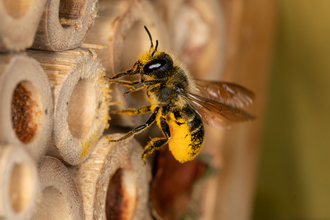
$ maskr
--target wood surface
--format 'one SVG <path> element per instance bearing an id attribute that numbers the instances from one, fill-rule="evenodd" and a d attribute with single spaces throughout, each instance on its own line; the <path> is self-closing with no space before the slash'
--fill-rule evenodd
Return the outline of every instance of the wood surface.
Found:
<path id="1" fill-rule="evenodd" d="M 53 123 L 53 106 L 50 86 L 46 75 L 38 62 L 22 53 L 18 54 L 0 55 L 0 139 L 0 143 L 19 145 L 23 145 L 31 155 L 37 163 L 45 154 L 50 140 Z"/>
<path id="2" fill-rule="evenodd" d="M 24 50 L 32 45 L 36 31 L 38 27 L 46 2 L 46 0 L 2 0 L 0 3 L 0 52 L 17 51 Z"/>
<path id="3" fill-rule="evenodd" d="M 109 138 L 118 138 L 123 134 L 105 135 L 98 141 L 96 146 L 87 160 L 77 166 L 70 167 L 69 170 L 72 175 L 80 193 L 83 195 L 83 205 L 86 219 L 129 219 L 136 220 L 141 219 L 146 220 L 151 219 L 148 208 L 149 186 L 148 182 L 150 177 L 148 173 L 150 168 L 148 165 L 144 166 L 141 158 L 142 148 L 136 140 L 132 139 L 114 144 L 114 143 L 109 144 Z"/>
<path id="4" fill-rule="evenodd" d="M 36 34 L 32 48 L 41 50 L 60 51 L 76 48 L 82 44 L 85 38 L 87 33 L 94 23 L 97 13 L 98 0 L 47 0 L 47 2 L 38 28 Z"/>
<path id="5" fill-rule="evenodd" d="M 52 138 L 47 154 L 59 158 L 72 165 L 76 165 L 86 159 L 105 128 L 108 126 L 108 113 L 110 97 L 109 96 L 109 86 L 105 78 L 105 72 L 94 50 L 90 49 L 77 49 L 61 52 L 56 52 L 29 50 L 27 54 L 38 61 L 48 77 L 51 86 L 54 108 L 54 126 L 52 134 Z"/>
<path id="6" fill-rule="evenodd" d="M 42 161 L 38 164 L 38 175 L 40 179 L 40 193 L 37 205 L 36 206 L 32 220 L 43 220 L 47 219 L 58 220 L 81 220 L 86 219 L 84 215 L 82 203 L 82 199 L 72 178 L 68 170 L 58 159 L 49 156 L 45 156 Z"/>
<path id="7" fill-rule="evenodd" d="M 1 178 L 0 187 L 0 213 L 1 219 L 5 219 L 26 220 L 31 219 L 37 200 L 39 187 L 39 183 L 36 164 L 30 155 L 25 151 L 24 146 L 16 145 L 0 145 L 0 174 Z"/>

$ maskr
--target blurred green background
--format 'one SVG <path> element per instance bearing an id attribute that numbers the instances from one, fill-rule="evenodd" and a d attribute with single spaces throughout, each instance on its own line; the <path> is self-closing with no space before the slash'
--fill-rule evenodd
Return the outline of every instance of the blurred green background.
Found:
<path id="1" fill-rule="evenodd" d="M 287 220 L 291 219 L 302 220 L 323 220 L 330 219 L 330 0 L 277 0 L 278 11 L 277 32 L 275 39 L 275 43 L 265 124 L 259 167 L 259 174 L 256 191 L 253 219 L 260 220 Z"/>

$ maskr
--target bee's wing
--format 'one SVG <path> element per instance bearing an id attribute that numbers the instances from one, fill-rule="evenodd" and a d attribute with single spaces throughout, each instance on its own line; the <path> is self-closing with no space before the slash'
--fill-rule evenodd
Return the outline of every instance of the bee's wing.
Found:
<path id="1" fill-rule="evenodd" d="M 193 108 L 199 113 L 203 120 L 203 122 L 207 124 L 212 127 L 219 128 L 227 127 L 232 122 L 238 122 L 251 120 L 255 118 L 255 117 L 246 112 L 235 107 L 230 106 L 213 100 L 208 99 L 198 95 L 187 92 L 183 92 L 185 99 L 190 105 Z"/>
<path id="2" fill-rule="evenodd" d="M 254 98 L 254 93 L 251 91 L 239 85 L 232 83 L 222 82 L 210 81 L 195 79 L 196 87 L 201 96 L 205 97 L 208 99 L 222 103 L 230 105 L 230 106 L 241 107 L 248 105 L 252 103 Z"/>

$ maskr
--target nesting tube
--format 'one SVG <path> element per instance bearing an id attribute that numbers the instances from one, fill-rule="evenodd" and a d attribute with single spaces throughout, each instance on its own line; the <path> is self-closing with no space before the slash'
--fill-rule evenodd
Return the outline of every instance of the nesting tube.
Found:
<path id="1" fill-rule="evenodd" d="M 177 54 L 179 58 L 188 68 L 194 77 L 199 78 L 220 80 L 223 65 L 225 48 L 225 21 L 221 6 L 218 0 L 206 0 L 202 1 L 196 0 L 181 0 L 177 1 L 169 0 L 161 0 L 159 1 L 154 1 L 155 9 L 162 8 L 162 16 L 166 23 L 172 40 L 172 48 Z"/>
<path id="2" fill-rule="evenodd" d="M 94 20 L 97 15 L 97 8 L 98 0 L 47 0 L 46 6 L 37 31 L 32 48 L 36 49 L 56 51 L 61 51 L 76 48 L 82 44 L 88 31 L 94 23 Z"/>
<path id="3" fill-rule="evenodd" d="M 78 188 L 83 197 L 83 205 L 86 219 L 137 219 L 150 219 L 149 211 L 147 207 L 149 192 L 147 166 L 143 166 L 141 158 L 142 148 L 136 140 L 132 139 L 114 144 L 109 144 L 108 138 L 117 138 L 122 135 L 117 134 L 109 136 L 105 136 L 100 139 L 90 156 L 87 160 L 77 166 L 71 167 L 69 169 Z"/>
<path id="4" fill-rule="evenodd" d="M 46 219 L 63 220 L 63 219 L 68 220 L 70 219 L 75 220 L 81 220 L 85 219 L 83 210 L 81 197 L 71 176 L 67 169 L 58 159 L 49 156 L 45 156 L 42 161 L 38 165 L 38 173 L 40 180 L 40 190 L 41 194 L 33 216 L 33 220 L 42 220 Z"/>
<path id="5" fill-rule="evenodd" d="M 31 218 L 37 200 L 39 184 L 36 164 L 28 153 L 24 150 L 22 146 L 6 145 L 0 145 L 0 174 L 1 178 L 0 189 L 0 213 L 1 219 L 5 219 L 26 220 Z"/>
<path id="6" fill-rule="evenodd" d="M 54 108 L 54 128 L 52 134 L 52 140 L 47 154 L 58 158 L 71 165 L 75 165 L 83 161 L 89 154 L 90 149 L 92 149 L 104 130 L 108 125 L 109 89 L 109 85 L 104 77 L 105 73 L 100 61 L 92 50 L 75 49 L 67 51 L 59 52 L 38 51 L 32 50 L 26 52 L 32 57 L 39 61 L 50 81 L 53 98 Z"/>
<path id="7" fill-rule="evenodd" d="M 23 145 L 37 162 L 46 152 L 47 146 L 50 139 L 53 121 L 53 106 L 50 86 L 46 75 L 38 62 L 33 59 L 23 55 L 1 55 L 0 60 L 0 143 L 19 145 Z"/>
<path id="8" fill-rule="evenodd" d="M 0 51 L 19 51 L 31 46 L 43 12 L 46 0 L 17 0 L 13 1 L 9 0 L 1 0 L 0 3 Z"/>
<path id="9" fill-rule="evenodd" d="M 107 76 L 112 76 L 119 72 L 132 68 L 137 59 L 138 55 L 142 52 L 148 51 L 150 47 L 150 43 L 149 38 L 143 26 L 147 26 L 152 35 L 154 43 L 157 38 L 159 42 L 159 50 L 164 50 L 168 49 L 169 41 L 165 25 L 149 1 L 143 0 L 124 0 L 122 1 L 101 1 L 99 5 L 99 18 L 88 34 L 85 42 L 108 46 L 108 49 L 98 50 L 97 53 L 104 65 Z M 144 90 L 132 93 L 123 97 L 123 93 L 128 89 L 122 86 L 115 85 L 111 87 L 112 90 L 113 102 L 123 102 L 123 105 L 113 106 L 113 109 L 120 108 L 133 108 L 148 104 Z M 116 124 L 122 126 L 136 126 L 146 121 L 148 115 L 133 116 L 114 116 L 112 118 L 112 125 Z M 137 80 L 140 76 L 133 76 L 128 80 Z"/>

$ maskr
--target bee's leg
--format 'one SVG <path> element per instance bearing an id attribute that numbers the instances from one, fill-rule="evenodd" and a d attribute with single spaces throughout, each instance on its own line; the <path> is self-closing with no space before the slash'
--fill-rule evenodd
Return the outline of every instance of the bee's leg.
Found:
<path id="1" fill-rule="evenodd" d="M 136 85 L 128 89 L 123 95 L 125 95 L 136 91 L 140 90 L 144 88 L 144 83 L 139 83 L 141 84 L 136 84 Z"/>
<path id="2" fill-rule="evenodd" d="M 151 106 L 143 106 L 145 107 L 141 107 L 137 109 L 126 109 L 116 110 L 110 111 L 110 114 L 125 115 L 139 115 L 149 113 L 151 112 Z"/>
<path id="3" fill-rule="evenodd" d="M 109 142 L 118 142 L 129 138 L 141 132 L 151 125 L 155 120 L 159 111 L 160 107 L 156 107 L 152 114 L 150 116 L 146 123 L 135 128 L 126 134 L 122 137 L 118 139 L 114 140 L 110 140 Z"/>
<path id="4" fill-rule="evenodd" d="M 132 87 L 124 93 L 124 95 L 137 91 L 141 89 L 145 88 L 145 86 L 153 86 L 162 82 L 164 81 L 158 80 L 151 80 L 149 81 L 144 81 L 143 83 L 137 84 L 133 87 Z"/>
<path id="5" fill-rule="evenodd" d="M 128 70 L 120 72 L 111 77 L 106 76 L 104 76 L 110 80 L 116 79 L 129 75 L 133 75 L 133 69 L 128 69 Z"/>
<path id="6" fill-rule="evenodd" d="M 151 139 L 151 140 L 144 149 L 142 153 L 141 157 L 145 164 L 145 157 L 148 156 L 152 155 L 155 151 L 160 150 L 162 146 L 166 144 L 170 138 L 170 130 L 169 126 L 166 121 L 165 117 L 161 117 L 160 120 L 161 120 L 160 123 L 162 131 L 165 136 L 165 138 L 155 138 Z"/>
<path id="7" fill-rule="evenodd" d="M 138 70 L 140 63 L 138 60 L 133 66 L 134 67 L 125 71 L 120 72 L 111 77 L 109 77 L 105 76 L 111 80 L 112 79 L 116 79 L 126 76 L 130 77 L 128 76 L 134 75 L 138 73 L 139 73 L 139 68 Z"/>
<path id="8" fill-rule="evenodd" d="M 140 81 L 133 81 L 119 80 L 115 80 L 109 79 L 110 84 L 114 84 L 123 85 L 127 87 L 133 87 L 140 83 Z"/>

